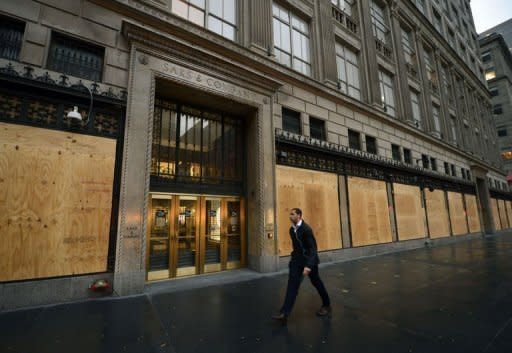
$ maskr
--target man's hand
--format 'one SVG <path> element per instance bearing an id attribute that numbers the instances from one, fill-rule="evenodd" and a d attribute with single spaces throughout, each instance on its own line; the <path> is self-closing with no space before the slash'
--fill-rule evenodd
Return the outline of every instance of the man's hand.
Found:
<path id="1" fill-rule="evenodd" d="M 308 267 L 304 267 L 303 274 L 303 275 L 308 276 L 311 271 L 312 270 Z"/>

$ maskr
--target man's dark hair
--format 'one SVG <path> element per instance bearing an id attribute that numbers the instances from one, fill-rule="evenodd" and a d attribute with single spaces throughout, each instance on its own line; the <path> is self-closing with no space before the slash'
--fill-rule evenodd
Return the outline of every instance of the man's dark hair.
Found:
<path id="1" fill-rule="evenodd" d="M 302 210 L 299 208 L 292 208 L 292 212 L 293 210 L 297 215 L 302 216 Z"/>

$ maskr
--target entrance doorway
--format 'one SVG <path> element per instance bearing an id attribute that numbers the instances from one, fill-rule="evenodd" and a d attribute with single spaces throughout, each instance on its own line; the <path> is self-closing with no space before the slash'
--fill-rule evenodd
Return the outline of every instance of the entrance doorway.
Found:
<path id="1" fill-rule="evenodd" d="M 245 265 L 245 217 L 243 200 L 238 197 L 191 195 L 165 194 L 151 194 L 148 224 L 147 255 L 147 281 L 179 277 L 238 268 Z"/>

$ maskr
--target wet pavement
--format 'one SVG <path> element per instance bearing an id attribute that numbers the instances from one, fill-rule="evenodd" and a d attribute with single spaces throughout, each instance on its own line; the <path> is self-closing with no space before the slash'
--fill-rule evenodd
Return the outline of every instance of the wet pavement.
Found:
<path id="1" fill-rule="evenodd" d="M 160 291 L 130 298 L 106 299 L 0 313 L 0 352 L 54 353 L 63 352 L 214 352 L 294 352 L 512 352 L 512 233 L 485 239 L 479 239 L 433 248 L 427 248 L 325 266 L 320 270 L 333 304 L 333 318 L 319 318 L 314 315 L 320 304 L 320 299 L 309 281 L 303 282 L 294 310 L 286 328 L 272 323 L 269 317 L 280 306 L 286 286 L 286 274 L 267 276 L 236 283 L 170 292 Z"/>

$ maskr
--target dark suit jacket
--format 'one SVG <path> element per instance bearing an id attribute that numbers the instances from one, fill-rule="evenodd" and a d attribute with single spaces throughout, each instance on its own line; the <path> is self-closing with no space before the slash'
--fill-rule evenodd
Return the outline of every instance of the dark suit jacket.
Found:
<path id="1" fill-rule="evenodd" d="M 319 259 L 317 251 L 317 246 L 313 231 L 309 225 L 303 220 L 301 226 L 297 230 L 297 234 L 291 226 L 289 232 L 293 246 L 293 250 L 291 254 L 292 260 L 298 261 L 306 267 L 311 268 L 319 264 Z"/>

